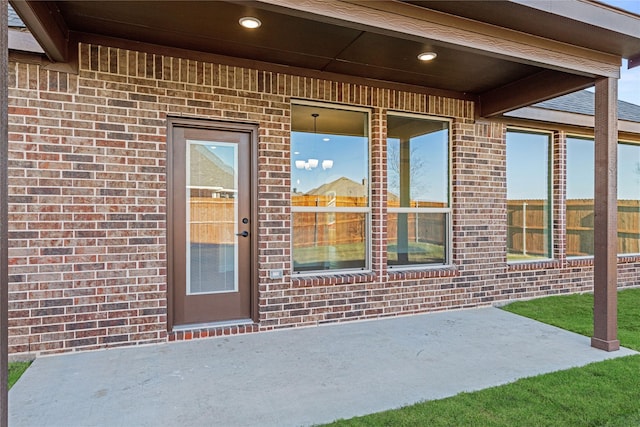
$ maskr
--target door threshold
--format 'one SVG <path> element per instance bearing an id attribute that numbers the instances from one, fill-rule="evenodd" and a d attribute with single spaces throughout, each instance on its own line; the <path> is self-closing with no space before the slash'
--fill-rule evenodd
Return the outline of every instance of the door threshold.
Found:
<path id="1" fill-rule="evenodd" d="M 202 329 L 209 329 L 226 327 L 233 326 L 241 326 L 255 323 L 252 319 L 237 319 L 239 320 L 223 321 L 213 322 L 197 323 L 174 326 L 171 332 L 190 331 Z"/>

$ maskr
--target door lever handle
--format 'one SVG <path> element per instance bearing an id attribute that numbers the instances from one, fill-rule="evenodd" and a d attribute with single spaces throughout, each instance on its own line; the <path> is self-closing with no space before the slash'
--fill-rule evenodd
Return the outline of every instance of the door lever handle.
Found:
<path id="1" fill-rule="evenodd" d="M 240 233 L 236 233 L 237 236 L 246 237 L 248 237 L 249 233 L 249 232 L 245 230 L 246 231 L 244 231 Z"/>

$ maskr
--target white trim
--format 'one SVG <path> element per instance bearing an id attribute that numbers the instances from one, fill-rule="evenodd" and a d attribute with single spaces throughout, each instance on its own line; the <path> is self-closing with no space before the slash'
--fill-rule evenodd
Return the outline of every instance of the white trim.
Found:
<path id="1" fill-rule="evenodd" d="M 291 206 L 291 212 L 314 213 L 369 213 L 371 209 L 370 207 L 329 207 L 317 206 L 319 207 L 311 206 Z"/>
<path id="2" fill-rule="evenodd" d="M 294 255 L 293 239 L 290 240 L 291 273 L 292 277 L 299 277 L 328 276 L 338 274 L 352 273 L 356 272 L 361 273 L 370 273 L 372 261 L 372 237 L 373 233 L 372 226 L 372 186 L 371 182 L 372 172 L 372 118 L 374 110 L 372 107 L 359 107 L 346 104 L 340 104 L 314 101 L 296 98 L 292 98 L 290 102 L 292 112 L 294 106 L 314 106 L 320 108 L 365 113 L 367 121 L 367 136 L 366 134 L 368 155 L 367 164 L 368 173 L 367 180 L 367 207 L 305 206 L 291 206 L 291 235 L 293 235 L 293 214 L 298 213 L 360 213 L 365 214 L 366 229 L 365 244 L 365 268 L 345 269 L 315 270 L 300 272 L 294 270 L 293 253 Z M 289 170 L 291 175 L 291 162 L 289 162 Z M 290 138 L 294 130 L 290 129 Z"/>
<path id="3" fill-rule="evenodd" d="M 386 218 L 389 213 L 445 213 L 445 244 L 444 263 L 417 264 L 392 266 L 387 262 L 387 269 L 391 269 L 395 271 L 402 270 L 416 270 L 430 268 L 440 268 L 453 265 L 453 220 L 452 222 L 453 210 L 452 204 L 453 198 L 453 126 L 454 120 L 449 117 L 437 116 L 415 113 L 388 110 L 386 116 L 406 117 L 421 120 L 427 120 L 439 122 L 445 122 L 448 124 L 447 171 L 447 203 L 448 207 L 444 208 L 406 207 L 383 207 Z M 388 131 L 384 138 L 383 144 L 387 145 L 388 137 Z M 388 167 L 386 156 L 384 160 L 385 167 Z M 384 191 L 389 191 L 387 186 Z"/>
<path id="4" fill-rule="evenodd" d="M 391 208 L 387 208 L 387 212 L 400 213 L 451 213 L 453 208 L 435 208 L 417 207 L 413 208 L 409 207 L 393 207 Z"/>
<path id="5" fill-rule="evenodd" d="M 548 150 L 548 165 L 547 178 L 549 213 L 547 230 L 549 234 L 548 249 L 550 257 L 532 260 L 527 260 L 521 262 L 534 262 L 555 260 L 554 255 L 554 244 L 555 240 L 554 225 L 554 210 L 555 206 L 554 202 L 555 192 L 554 194 L 553 184 L 555 176 L 554 171 L 554 160 L 555 162 L 554 152 L 555 132 L 547 130 L 533 129 L 525 127 L 513 126 L 507 126 L 505 134 L 505 160 L 506 158 L 506 139 L 509 131 L 542 135 L 547 135 L 549 139 Z M 507 264 L 517 263 L 522 261 L 510 261 L 507 259 Z M 508 248 L 505 243 L 505 247 L 508 259 Z M 566 198 L 566 179 L 565 181 L 565 200 Z M 505 166 L 505 182 L 507 171 Z M 566 149 L 565 151 L 565 162 L 566 160 Z M 565 235 L 566 233 L 566 222 L 565 224 Z M 566 174 L 566 164 L 565 166 L 565 176 Z M 507 205 L 509 199 L 506 199 Z M 508 229 L 508 224 L 504 224 L 506 225 Z"/>

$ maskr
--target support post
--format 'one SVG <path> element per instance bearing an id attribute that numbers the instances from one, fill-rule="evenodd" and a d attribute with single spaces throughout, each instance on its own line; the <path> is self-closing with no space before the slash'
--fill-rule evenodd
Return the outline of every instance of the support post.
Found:
<path id="1" fill-rule="evenodd" d="M 8 200 L 8 73 L 8 0 L 0 0 L 0 427 L 8 427 Z"/>
<path id="2" fill-rule="evenodd" d="M 596 81 L 595 91 L 595 174 L 594 227 L 594 334 L 591 340 L 591 345 L 596 348 L 608 351 L 618 350 L 620 346 L 617 336 L 617 145 L 618 133 L 617 100 L 618 82 L 616 78 L 602 78 Z"/>

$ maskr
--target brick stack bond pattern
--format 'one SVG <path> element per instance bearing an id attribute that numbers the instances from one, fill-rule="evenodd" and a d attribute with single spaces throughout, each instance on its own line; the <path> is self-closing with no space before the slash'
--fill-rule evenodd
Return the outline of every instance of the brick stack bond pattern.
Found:
<path id="1" fill-rule="evenodd" d="M 474 104 L 468 101 L 177 58 L 127 50 L 83 44 L 79 46 L 79 73 L 75 74 L 46 70 L 38 65 L 12 62 L 10 68 L 10 190 L 10 352 L 41 354 L 258 331 L 331 322 L 488 305 L 510 299 L 591 289 L 592 261 L 567 261 L 562 254 L 564 217 L 559 208 L 565 181 L 554 180 L 554 262 L 506 265 L 506 181 L 505 124 L 474 120 Z M 166 116 L 183 116 L 257 123 L 260 128 L 258 146 L 259 177 L 258 289 L 259 321 L 253 325 L 167 333 L 166 228 Z M 371 108 L 371 179 L 372 197 L 371 272 L 291 278 L 290 152 L 289 147 L 291 103 L 295 98 Z M 452 266 L 400 272 L 386 269 L 386 115 L 388 111 L 424 114 L 452 119 Z M 636 285 L 640 265 L 635 257 L 626 257 L 621 268 L 621 285 Z M 269 280 L 269 269 L 284 269 L 284 279 Z M 554 171 L 564 171 L 564 154 L 555 155 Z M 562 152 L 563 135 L 556 135 L 554 152 Z"/>

